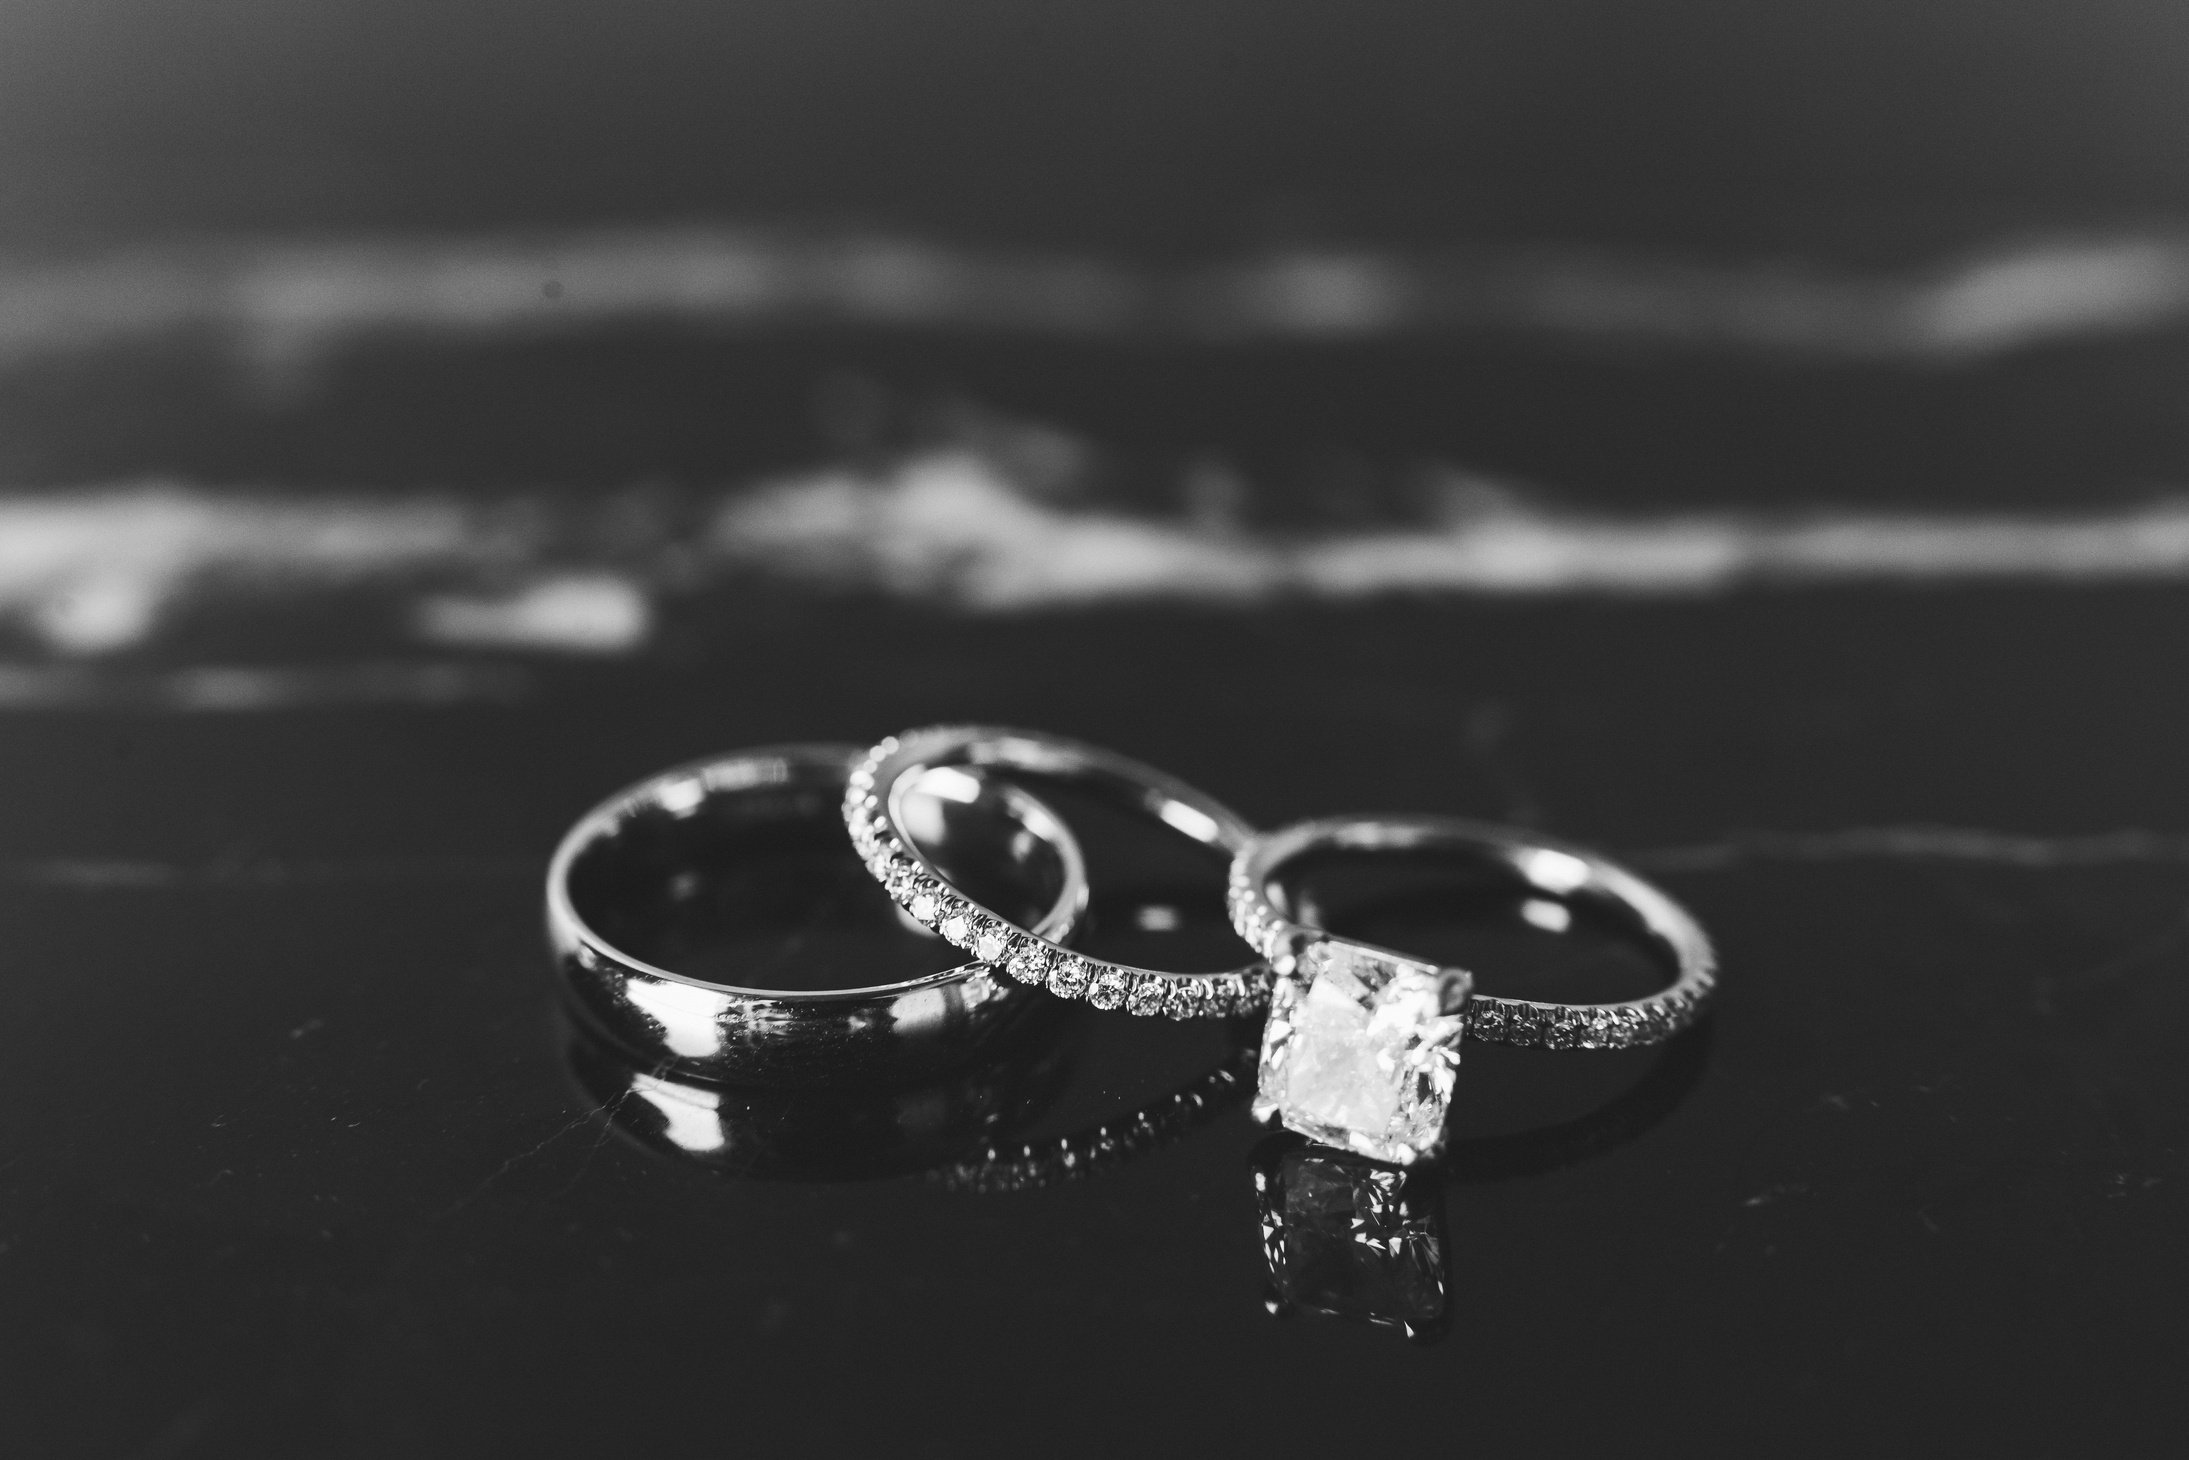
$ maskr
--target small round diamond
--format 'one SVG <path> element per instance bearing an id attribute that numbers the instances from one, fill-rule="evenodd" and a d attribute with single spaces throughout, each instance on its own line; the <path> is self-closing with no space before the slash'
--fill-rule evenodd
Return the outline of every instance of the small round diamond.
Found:
<path id="1" fill-rule="evenodd" d="M 969 947 L 973 941 L 973 925 L 971 917 L 961 904 L 951 908 L 942 919 L 937 928 L 946 941 L 962 948 Z"/>
<path id="2" fill-rule="evenodd" d="M 993 923 L 986 923 L 977 929 L 971 947 L 976 956 L 989 964 L 1000 966 L 1007 961 L 1010 941 L 1004 929 Z"/>
<path id="3" fill-rule="evenodd" d="M 1176 1019 L 1188 1019 L 1198 1017 L 1203 1010 L 1203 980 L 1197 977 L 1184 977 L 1169 980 L 1164 1012 L 1167 1016 Z"/>
<path id="4" fill-rule="evenodd" d="M 915 920 L 930 927 L 934 925 L 939 914 L 939 900 L 933 891 L 923 887 L 918 889 L 905 905 L 907 909 Z"/>
<path id="5" fill-rule="evenodd" d="M 1011 976 L 1023 983 L 1038 985 L 1045 983 L 1048 973 L 1050 957 L 1048 950 L 1036 944 L 1030 942 L 1021 946 L 1010 959 L 1006 967 Z"/>
<path id="6" fill-rule="evenodd" d="M 1133 983 L 1127 991 L 1125 1005 L 1129 1013 L 1140 1016 L 1153 1016 L 1164 1012 L 1168 994 L 1168 986 L 1173 981 L 1150 976 L 1143 976 Z"/>
<path id="7" fill-rule="evenodd" d="M 1076 998 L 1086 990 L 1091 972 L 1085 960 L 1073 954 L 1058 954 L 1048 972 L 1048 987 L 1051 992 L 1066 998 Z"/>
<path id="8" fill-rule="evenodd" d="M 1109 1010 L 1118 1008 L 1124 1001 L 1126 994 L 1126 979 L 1122 972 L 1114 968 L 1104 968 L 1094 976 L 1087 988 L 1085 996 L 1088 1002 L 1100 1009 Z"/>
<path id="9" fill-rule="evenodd" d="M 1469 1035 L 1486 1040 L 1498 1040 L 1505 1037 L 1505 1018 L 1503 1005 L 1481 1000 L 1469 1010 Z"/>

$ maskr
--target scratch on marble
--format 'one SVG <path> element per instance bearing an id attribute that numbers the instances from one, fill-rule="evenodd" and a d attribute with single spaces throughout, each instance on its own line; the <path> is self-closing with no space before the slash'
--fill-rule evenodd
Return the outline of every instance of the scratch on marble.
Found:
<path id="1" fill-rule="evenodd" d="M 561 1140 L 590 1123 L 607 1120 L 625 1097 L 620 1097 L 591 1106 L 557 1127 L 533 1145 L 511 1154 L 467 1191 L 425 1223 L 425 1227 L 437 1226 L 452 1219 L 476 1202 L 513 1171 L 535 1159 Z"/>

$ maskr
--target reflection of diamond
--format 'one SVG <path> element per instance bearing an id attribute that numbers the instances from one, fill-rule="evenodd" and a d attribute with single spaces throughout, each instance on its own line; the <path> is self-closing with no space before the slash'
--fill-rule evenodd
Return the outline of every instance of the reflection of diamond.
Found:
<path id="1" fill-rule="evenodd" d="M 1294 1144 L 1277 1154 L 1258 1156 L 1256 1174 L 1269 1279 L 1281 1306 L 1398 1327 L 1417 1337 L 1432 1337 L 1446 1311 L 1446 1270 L 1435 1180 L 1376 1165 L 1352 1154 Z"/>
<path id="2" fill-rule="evenodd" d="M 1276 978 L 1263 1043 L 1256 1114 L 1321 1141 L 1379 1159 L 1406 1165 L 1438 1150 L 1458 1058 L 1468 980 L 1463 975 L 1328 939 L 1303 950 L 1295 974 Z"/>

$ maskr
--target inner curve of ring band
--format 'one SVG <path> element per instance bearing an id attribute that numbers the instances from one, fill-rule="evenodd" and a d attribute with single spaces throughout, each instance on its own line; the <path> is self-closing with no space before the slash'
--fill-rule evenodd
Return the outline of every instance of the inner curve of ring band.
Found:
<path id="1" fill-rule="evenodd" d="M 723 868 L 704 865 L 710 854 L 737 851 L 758 884 L 744 888 L 744 901 L 766 910 L 770 892 L 794 899 L 809 894 L 792 884 L 800 873 L 841 874 L 844 895 L 867 901 L 871 885 L 843 837 L 835 808 L 854 751 L 818 764 L 781 757 L 737 758 L 668 771 L 610 800 L 575 827 L 558 856 L 550 890 L 551 915 L 559 911 L 595 953 L 645 977 L 749 999 L 801 1003 L 867 998 L 953 982 L 969 971 L 962 961 L 929 973 L 883 983 L 778 988 L 726 977 L 662 946 L 680 911 Z M 1068 928 L 1085 885 L 1076 842 L 1047 808 L 1025 790 L 961 771 L 940 796 L 918 795 L 945 857 L 962 841 L 1000 841 L 989 856 L 955 855 L 958 875 L 987 882 L 992 894 L 1060 931 Z M 875 909 L 859 908 L 877 931 L 887 927 L 916 949 L 880 898 Z M 725 845 L 787 837 L 796 844 L 789 858 L 760 856 L 758 847 Z M 836 936 L 837 930 L 808 927 L 783 933 L 797 942 Z M 737 936 L 734 929 L 716 928 L 719 937 Z"/>
<path id="2" fill-rule="evenodd" d="M 1275 871 L 1267 887 L 1271 903 L 1293 919 L 1349 941 L 1392 950 L 1416 961 L 1468 970 L 1478 994 L 1581 1004 L 1612 1003 L 1646 996 L 1674 985 L 1680 974 L 1678 954 L 1628 904 L 1586 888 L 1555 895 L 1498 860 L 1447 852 L 1412 852 L 1366 857 L 1329 847 L 1305 853 Z"/>

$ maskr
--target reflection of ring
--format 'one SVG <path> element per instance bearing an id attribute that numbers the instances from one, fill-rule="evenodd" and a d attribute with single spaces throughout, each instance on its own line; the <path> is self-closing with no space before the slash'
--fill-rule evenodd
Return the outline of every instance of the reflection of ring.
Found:
<path id="1" fill-rule="evenodd" d="M 619 792 L 577 821 L 556 851 L 546 884 L 549 934 L 573 997 L 609 1036 L 644 1057 L 705 1078 L 793 1086 L 912 1074 L 952 1063 L 1018 1013 L 1021 992 L 981 962 L 860 987 L 805 989 L 753 987 L 677 971 L 629 951 L 657 938 L 664 921 L 648 905 L 674 910 L 704 887 L 690 849 L 736 843 L 756 830 L 777 837 L 835 827 L 831 814 L 860 751 L 848 746 L 804 744 L 748 751 L 677 767 Z M 1086 901 L 1085 871 L 1077 843 L 1060 820 L 1028 792 L 961 770 L 923 783 L 917 809 L 934 849 L 958 877 L 979 879 L 986 895 L 1016 906 L 1048 938 L 1067 937 Z M 811 850 L 833 864 L 837 845 L 862 905 L 871 895 L 846 842 L 831 834 Z M 862 915 L 895 938 L 911 942 L 879 896 Z M 979 857 L 960 857 L 959 844 L 983 842 Z"/>
<path id="2" fill-rule="evenodd" d="M 1219 1065 L 1186 1085 L 1131 1112 L 1065 1135 L 1007 1146 L 992 1145 L 932 1173 L 946 1187 L 983 1193 L 1036 1189 L 1095 1174 L 1157 1149 L 1235 1105 L 1249 1090 L 1254 1042 L 1242 1035 Z"/>
<path id="3" fill-rule="evenodd" d="M 573 1020 L 565 1026 L 566 1067 L 615 1131 L 652 1153 L 735 1178 L 816 1181 L 878 1179 L 933 1169 L 1023 1125 L 1051 1105 L 1068 1069 L 1059 1046 L 1029 1038 L 1029 1056 L 984 1062 L 932 1082 L 879 1090 L 801 1090 L 733 1088 L 681 1077 L 671 1068 L 641 1065 Z"/>
<path id="4" fill-rule="evenodd" d="M 1278 967 L 1264 1043 L 1255 1113 L 1317 1139 L 1402 1165 L 1433 1155 L 1440 1145 L 1462 1034 L 1506 1043 L 1606 1049 L 1660 1042 L 1695 1020 L 1715 986 L 1714 956 L 1707 938 L 1689 915 L 1654 887 L 1591 853 L 1484 824 L 1434 817 L 1340 819 L 1306 822 L 1258 837 L 1233 861 L 1229 899 L 1234 928 Z M 1642 998 L 1586 1006 L 1472 995 L 1472 975 L 1328 933 L 1297 918 L 1280 878 L 1287 866 L 1314 852 L 1456 854 L 1507 879 L 1563 921 L 1576 906 L 1598 912 L 1665 962 L 1674 976 L 1670 987 Z"/>
<path id="5" fill-rule="evenodd" d="M 852 775 L 843 806 L 846 823 L 871 873 L 914 918 L 1023 983 L 1043 985 L 1062 998 L 1082 998 L 1099 1008 L 1180 1018 L 1252 1013 L 1267 1001 L 1267 967 L 1259 961 L 1216 975 L 1165 972 L 1112 963 L 1070 952 L 1036 928 L 1032 933 L 960 891 L 907 832 L 902 801 L 921 773 L 955 764 L 1005 768 L 1066 779 L 1147 814 L 1203 844 L 1236 855 L 1253 835 L 1251 827 L 1222 804 L 1158 770 L 1100 748 L 1051 736 L 990 727 L 948 726 L 907 732 L 878 744 Z"/>

